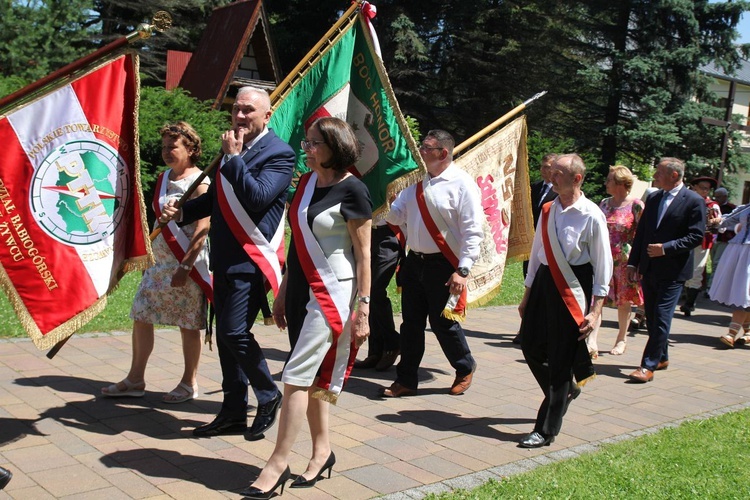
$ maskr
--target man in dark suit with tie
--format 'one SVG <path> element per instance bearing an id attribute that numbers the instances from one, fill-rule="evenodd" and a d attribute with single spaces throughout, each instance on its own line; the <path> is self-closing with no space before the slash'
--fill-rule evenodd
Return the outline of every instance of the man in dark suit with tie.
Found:
<path id="1" fill-rule="evenodd" d="M 531 184 L 531 200 L 534 228 L 536 230 L 541 211 L 542 206 L 546 203 L 555 199 L 559 194 L 552 189 L 551 175 L 552 173 L 552 164 L 558 155 L 554 153 L 550 153 L 543 156 L 540 168 L 541 180 Z M 527 260 L 522 262 L 523 277 L 527 276 L 529 261 Z M 520 344 L 522 336 L 519 329 L 519 332 L 513 340 L 513 343 Z"/>
<path id="2" fill-rule="evenodd" d="M 266 126 L 271 118 L 271 104 L 266 91 L 252 87 L 243 87 L 238 92 L 232 111 L 232 129 L 222 134 L 222 149 L 225 154 L 219 172 L 206 194 L 188 202 L 182 207 L 182 224 L 211 215 L 210 260 L 213 273 L 217 341 L 222 374 L 223 404 L 217 417 L 211 422 L 194 429 L 193 434 L 200 437 L 243 432 L 247 429 L 248 382 L 252 388 L 258 401 L 256 416 L 248 433 L 250 438 L 260 438 L 274 423 L 283 398 L 271 375 L 259 344 L 250 331 L 266 296 L 265 281 L 269 266 L 261 255 L 276 258 L 256 249 L 268 248 L 256 243 L 258 231 L 268 243 L 283 221 L 285 205 L 295 162 L 295 151 Z M 180 217 L 180 211 L 164 209 L 167 217 Z M 256 230 L 254 237 L 242 232 L 249 227 Z"/>
<path id="3" fill-rule="evenodd" d="M 637 383 L 644 383 L 653 380 L 653 371 L 666 369 L 669 365 L 668 350 L 668 338 L 672 319 L 684 282 L 691 277 L 693 269 L 692 250 L 702 243 L 706 225 L 706 206 L 702 197 L 683 184 L 684 164 L 680 159 L 667 157 L 660 159 L 654 175 L 654 186 L 661 189 L 648 197 L 642 217 L 639 222 L 628 262 L 628 274 L 631 280 L 641 280 L 649 339 L 645 347 L 640 367 L 629 375 L 630 380 Z"/>

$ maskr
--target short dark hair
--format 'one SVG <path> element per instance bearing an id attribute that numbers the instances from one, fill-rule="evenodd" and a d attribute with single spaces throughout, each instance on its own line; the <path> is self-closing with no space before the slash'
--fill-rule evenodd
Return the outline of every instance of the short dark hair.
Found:
<path id="1" fill-rule="evenodd" d="M 190 151 L 190 158 L 194 164 L 198 162 L 202 154 L 201 138 L 192 126 L 188 123 L 184 121 L 178 121 L 171 124 L 167 124 L 162 127 L 159 132 L 162 139 L 166 136 L 175 139 L 182 137 L 188 150 Z"/>
<path id="2" fill-rule="evenodd" d="M 310 127 L 317 127 L 325 143 L 332 150 L 332 156 L 330 161 L 320 165 L 326 168 L 330 168 L 337 171 L 343 171 L 354 165 L 360 158 L 362 147 L 352 128 L 346 121 L 333 117 L 323 117 L 314 121 Z"/>
<path id="3" fill-rule="evenodd" d="M 446 131 L 438 129 L 434 129 L 429 131 L 424 138 L 430 137 L 434 138 L 438 143 L 442 147 L 448 150 L 448 154 L 452 156 L 455 145 L 455 141 L 452 135 Z"/>

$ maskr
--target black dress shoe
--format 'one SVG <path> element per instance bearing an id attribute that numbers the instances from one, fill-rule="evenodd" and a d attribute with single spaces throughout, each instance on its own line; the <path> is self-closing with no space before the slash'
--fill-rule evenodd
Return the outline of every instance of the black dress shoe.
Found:
<path id="1" fill-rule="evenodd" d="M 380 361 L 381 355 L 374 354 L 370 354 L 363 360 L 357 360 L 354 364 L 354 368 L 359 369 L 370 369 L 375 368 L 379 361 Z"/>
<path id="2" fill-rule="evenodd" d="M 236 419 L 232 419 L 219 415 L 210 423 L 197 427 L 193 431 L 193 435 L 197 437 L 207 437 L 232 434 L 240 434 L 245 432 L 247 428 L 246 418 Z"/>
<path id="3" fill-rule="evenodd" d="M 549 446 L 555 440 L 554 436 L 545 437 L 544 435 L 538 432 L 534 431 L 529 434 L 522 439 L 519 444 L 519 447 L 524 448 L 538 448 L 544 446 Z"/>
<path id="4" fill-rule="evenodd" d="M 261 437 L 264 433 L 266 431 L 274 425 L 278 411 L 281 407 L 282 403 L 282 394 L 279 392 L 271 401 L 258 407 L 255 417 L 246 437 L 253 439 Z"/>
<path id="5" fill-rule="evenodd" d="M 328 479 L 330 479 L 333 465 L 336 463 L 336 458 L 332 450 L 331 453 L 322 467 L 314 477 L 313 479 L 307 480 L 301 475 L 297 476 L 290 486 L 290 488 L 306 488 L 313 487 L 326 470 L 328 470 Z"/>
<path id="6" fill-rule="evenodd" d="M 277 489 L 281 486 L 280 496 L 283 495 L 284 486 L 287 480 L 289 480 L 291 476 L 290 468 L 287 465 L 287 467 L 278 480 L 274 487 L 267 491 L 260 490 L 259 488 L 250 486 L 238 493 L 245 498 L 262 500 L 271 498 Z"/>
<path id="7" fill-rule="evenodd" d="M 519 331 L 512 341 L 513 344 L 521 344 L 522 337 L 522 333 Z"/>
<path id="8" fill-rule="evenodd" d="M 4 468 L 0 467 L 0 490 L 1 490 L 8 484 L 12 477 L 12 473 L 8 470 Z M 330 476 L 330 471 L 329 473 L 329 478 Z"/>

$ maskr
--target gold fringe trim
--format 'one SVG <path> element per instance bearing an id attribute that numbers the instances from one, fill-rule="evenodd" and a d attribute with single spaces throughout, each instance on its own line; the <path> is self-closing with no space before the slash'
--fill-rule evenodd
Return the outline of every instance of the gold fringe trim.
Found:
<path id="1" fill-rule="evenodd" d="M 43 98 L 51 92 L 80 79 L 119 58 L 128 55 L 133 55 L 133 68 L 136 97 L 133 119 L 134 119 L 134 189 L 139 199 L 141 211 L 141 224 L 147 247 L 147 255 L 124 260 L 113 274 L 107 292 L 86 309 L 44 335 L 34 321 L 1 263 L 0 264 L 0 286 L 6 294 L 22 326 L 39 350 L 50 349 L 71 336 L 104 310 L 107 304 L 107 298 L 118 286 L 119 280 L 126 271 L 143 270 L 153 265 L 154 260 L 148 236 L 145 206 L 142 195 L 140 179 L 140 166 L 138 132 L 138 105 L 140 98 L 139 61 L 137 52 L 126 49 L 116 51 L 100 59 L 65 78 L 61 78 L 34 94 L 33 98 L 12 109 L 19 109 Z"/>
<path id="2" fill-rule="evenodd" d="M 263 322 L 264 325 L 267 326 L 271 326 L 275 325 L 275 322 L 273 318 L 271 317 L 264 317 Z"/>
<path id="3" fill-rule="evenodd" d="M 464 321 L 466 319 L 466 315 L 464 312 L 463 314 L 457 313 L 450 309 L 446 308 L 440 315 L 446 318 L 453 321 L 460 322 Z"/>
<path id="4" fill-rule="evenodd" d="M 578 381 L 576 385 L 577 388 L 582 388 L 589 382 L 593 380 L 598 376 L 594 372 L 594 374 L 581 381 Z"/>
<path id="5" fill-rule="evenodd" d="M 406 188 L 422 180 L 426 174 L 427 170 L 419 151 L 418 146 L 411 133 L 397 100 L 382 60 L 375 52 L 372 38 L 364 18 L 360 14 L 359 19 L 361 28 L 374 62 L 375 67 L 382 83 L 388 102 L 391 107 L 393 115 L 417 165 L 417 169 L 411 171 L 390 182 L 386 188 L 386 198 L 384 204 L 373 210 L 373 220 L 379 220 L 385 217 L 390 209 L 390 198 Z"/>
<path id="6" fill-rule="evenodd" d="M 137 52 L 132 51 L 135 70 L 135 82 L 136 90 L 134 116 L 134 159 L 135 163 L 134 168 L 134 185 L 138 200 L 141 218 L 141 228 L 146 248 L 146 252 L 145 261 L 141 262 L 141 257 L 134 259 L 137 263 L 131 267 L 130 262 L 127 262 L 123 272 L 128 272 L 136 270 L 143 270 L 154 265 L 155 261 L 149 236 L 149 231 L 145 201 L 143 197 L 140 167 L 139 115 L 139 107 L 141 95 L 140 90 L 139 57 Z"/>
<path id="7" fill-rule="evenodd" d="M 213 351 L 212 333 L 211 333 L 207 331 L 205 335 L 204 344 L 208 344 L 209 346 L 209 350 L 212 351 Z"/>
<path id="8" fill-rule="evenodd" d="M 324 401 L 336 406 L 339 395 L 325 389 L 320 388 L 316 388 L 311 392 L 310 397 Z"/>

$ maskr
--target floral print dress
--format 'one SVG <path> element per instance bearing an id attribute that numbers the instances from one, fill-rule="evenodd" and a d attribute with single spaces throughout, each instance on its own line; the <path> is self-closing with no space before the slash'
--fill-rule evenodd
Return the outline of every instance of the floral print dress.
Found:
<path id="1" fill-rule="evenodd" d="M 643 201 L 636 199 L 621 207 L 610 207 L 610 198 L 605 198 L 599 205 L 605 215 L 609 232 L 611 249 L 614 267 L 607 304 L 617 306 L 631 304 L 638 306 L 643 304 L 643 297 L 640 284 L 630 281 L 627 276 L 627 263 L 638 223 L 644 207 Z"/>
<path id="2" fill-rule="evenodd" d="M 131 319 L 153 324 L 167 325 L 190 329 L 205 329 L 207 306 L 205 296 L 199 285 L 189 277 L 184 287 L 176 288 L 171 287 L 172 277 L 180 264 L 163 238 L 159 236 L 152 243 L 155 264 L 144 272 L 142 280 L 134 298 L 130 315 Z M 181 197 L 200 174 L 199 172 L 180 180 L 168 182 L 166 198 Z M 196 223 L 181 226 L 189 238 L 193 236 Z M 207 260 L 209 255 L 205 242 L 198 259 Z M 208 184 L 210 181 L 206 178 L 202 183 Z"/>

